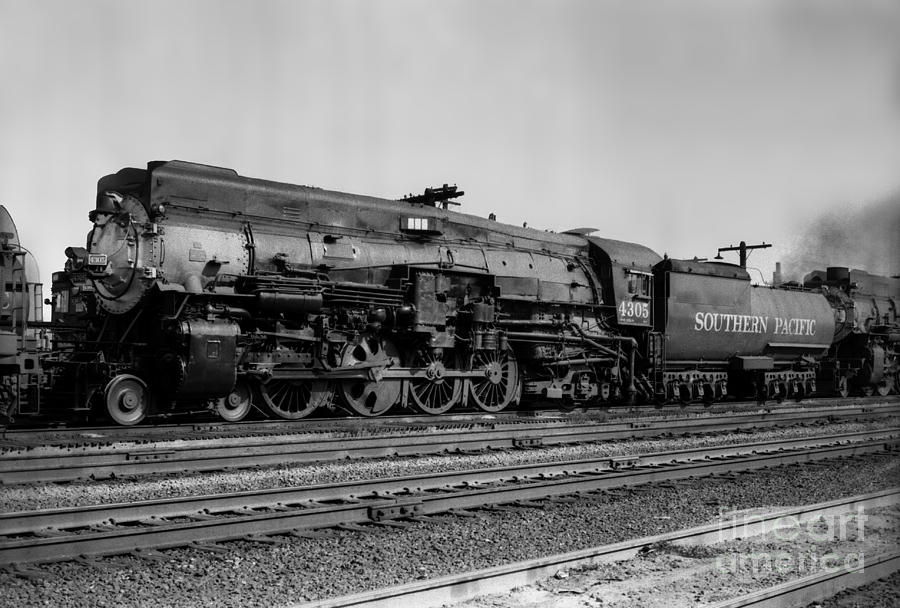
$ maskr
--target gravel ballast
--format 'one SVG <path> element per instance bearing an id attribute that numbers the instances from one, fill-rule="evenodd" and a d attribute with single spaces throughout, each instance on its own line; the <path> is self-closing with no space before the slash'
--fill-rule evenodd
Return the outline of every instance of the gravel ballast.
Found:
<path id="1" fill-rule="evenodd" d="M 3 573 L 0 578 L 9 606 L 279 606 L 508 563 L 667 532 L 715 521 L 722 512 L 763 507 L 782 507 L 815 503 L 874 491 L 895 485 L 900 475 L 900 462 L 895 458 L 870 456 L 813 467 L 784 467 L 757 474 L 739 476 L 737 480 L 699 479 L 688 487 L 655 487 L 641 491 L 585 496 L 571 503 L 544 503 L 543 508 L 518 508 L 494 512 L 480 512 L 478 517 L 439 516 L 429 523 L 416 523 L 406 529 L 376 528 L 368 534 L 339 530 L 324 531 L 321 538 L 285 537 L 282 545 L 241 542 L 220 544 L 229 551 L 222 555 L 187 549 L 166 551 L 172 560 L 159 562 L 124 556 L 101 561 L 99 567 L 68 562 L 37 567 L 39 571 L 51 576 L 45 580 L 29 580 Z"/>
<path id="2" fill-rule="evenodd" d="M 811 606 L 810 608 L 894 608 L 900 605 L 900 571 L 890 576 L 867 585 L 854 589 L 849 589 L 841 592 L 833 597 Z"/>
<path id="3" fill-rule="evenodd" d="M 895 550 L 900 538 L 900 508 L 896 507 L 864 511 L 862 519 L 852 514 L 789 527 L 763 535 L 741 540 L 697 546 L 656 545 L 632 559 L 562 571 L 535 584 L 517 588 L 507 593 L 489 595 L 461 603 L 455 608 L 568 608 L 572 606 L 593 606 L 607 608 L 692 608 L 735 598 L 805 577 L 839 570 L 845 567 L 864 567 L 878 555 Z M 885 599 L 885 595 L 874 588 L 864 595 L 869 601 L 856 605 L 870 607 Z"/>
<path id="4" fill-rule="evenodd" d="M 63 484 L 25 484 L 7 487 L 0 497 L 0 512 L 8 512 L 140 501 L 180 496 L 191 496 L 343 482 L 431 473 L 435 471 L 454 471 L 536 463 L 643 454 L 676 450 L 820 436 L 883 429 L 896 423 L 895 419 L 861 423 L 845 423 L 763 430 L 752 433 L 734 433 L 646 440 L 631 440 L 509 451 L 491 451 L 469 455 L 449 454 L 368 459 L 355 461 L 289 464 L 241 470 L 74 482 Z"/>

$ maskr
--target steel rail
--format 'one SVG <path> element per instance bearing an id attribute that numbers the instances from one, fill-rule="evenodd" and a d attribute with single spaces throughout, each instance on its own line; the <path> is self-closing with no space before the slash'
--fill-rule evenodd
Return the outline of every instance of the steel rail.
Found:
<path id="1" fill-rule="evenodd" d="M 860 434 L 845 435 L 830 445 L 809 441 L 778 442 L 646 455 L 624 462 L 619 459 L 562 462 L 378 480 L 208 496 L 6 514 L 0 518 L 0 527 L 6 534 L 35 536 L 4 539 L 0 544 L 0 565 L 73 559 L 81 555 L 100 555 L 120 553 L 135 549 L 156 549 L 347 524 L 380 522 L 493 505 L 637 485 L 825 459 L 886 452 L 899 443 L 895 436 L 856 441 Z M 63 532 L 59 528 L 73 526 L 90 527 L 88 531 Z M 180 523 L 170 521 L 181 516 L 188 520 Z"/>
<path id="2" fill-rule="evenodd" d="M 547 420 L 547 415 L 552 414 L 551 420 L 566 421 L 571 414 L 552 410 L 530 410 L 505 411 L 489 414 L 476 411 L 462 411 L 436 416 L 411 413 L 389 414 L 373 418 L 348 417 L 340 418 L 308 418 L 296 421 L 280 420 L 250 420 L 238 422 L 226 422 L 213 418 L 182 423 L 165 423 L 143 426 L 50 426 L 39 428 L 0 427 L 0 442 L 10 447 L 58 442 L 62 443 L 79 441 L 88 443 L 130 441 L 135 440 L 146 441 L 179 433 L 184 437 L 208 437 L 259 434 L 277 434 L 346 431 L 348 423 L 370 431 L 393 426 L 437 426 L 463 424 L 495 426 L 505 424 L 525 424 Z M 900 398 L 893 395 L 886 397 L 877 396 L 841 398 L 837 397 L 817 398 L 812 401 L 759 404 L 755 402 L 720 402 L 708 407 L 702 404 L 654 406 L 626 406 L 613 405 L 605 410 L 601 408 L 587 408 L 582 411 L 587 416 L 609 414 L 626 418 L 631 411 L 658 411 L 660 415 L 676 413 L 685 415 L 692 414 L 735 415 L 748 408 L 757 409 L 765 408 L 773 413 L 788 413 L 797 409 L 812 410 L 826 407 L 863 409 L 887 405 L 896 405 Z M 721 411 L 735 407 L 738 411 Z"/>
<path id="3" fill-rule="evenodd" d="M 311 440 L 308 436 L 283 437 L 276 440 L 236 438 L 182 445 L 178 442 L 115 448 L 80 448 L 36 454 L 8 453 L 0 456 L 0 484 L 65 481 L 192 471 L 204 471 L 295 463 L 332 461 L 345 459 L 432 454 L 447 452 L 544 446 L 650 437 L 666 434 L 692 434 L 799 424 L 824 419 L 876 418 L 898 415 L 900 408 L 889 406 L 881 408 L 819 410 L 786 414 L 747 414 L 711 419 L 687 418 L 649 422 L 568 424 L 550 423 L 498 429 L 472 429 Z"/>
<path id="4" fill-rule="evenodd" d="M 563 570 L 631 559 L 644 549 L 663 543 L 675 545 L 703 545 L 761 535 L 783 527 L 793 526 L 826 517 L 834 517 L 856 513 L 859 508 L 870 509 L 897 505 L 900 500 L 900 487 L 888 490 L 754 516 L 738 523 L 725 521 L 679 531 L 479 570 L 323 600 L 296 604 L 291 608 L 392 608 L 398 605 L 408 605 L 427 608 L 449 604 L 489 594 L 506 592 L 515 587 L 532 584 Z M 895 557 L 891 560 L 871 560 L 873 581 L 897 569 Z M 737 608 L 741 606 L 766 606 L 766 604 L 736 604 L 731 601 L 713 605 L 717 608 Z M 788 604 L 776 604 L 772 606 L 803 605 L 826 596 L 819 596 Z M 811 587 L 815 582 L 801 579 L 788 584 Z M 865 578 L 869 579 L 870 559 L 865 560 Z"/>
<path id="5" fill-rule="evenodd" d="M 891 552 L 869 557 L 855 567 L 845 567 L 833 572 L 827 572 L 811 575 L 726 601 L 710 604 L 708 608 L 792 608 L 796 606 L 805 606 L 832 597 L 844 589 L 859 587 L 876 581 L 900 570 L 900 552 Z"/>

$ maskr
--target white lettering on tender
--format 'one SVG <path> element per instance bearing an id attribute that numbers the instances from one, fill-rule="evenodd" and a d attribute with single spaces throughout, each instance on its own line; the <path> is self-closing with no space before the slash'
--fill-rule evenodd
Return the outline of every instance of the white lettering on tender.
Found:
<path id="1" fill-rule="evenodd" d="M 694 318 L 694 331 L 737 333 L 769 333 L 770 317 L 753 315 L 741 315 L 725 313 L 697 312 Z M 816 335 L 816 320 L 812 319 L 774 317 L 773 331 L 774 335 L 812 336 Z"/>

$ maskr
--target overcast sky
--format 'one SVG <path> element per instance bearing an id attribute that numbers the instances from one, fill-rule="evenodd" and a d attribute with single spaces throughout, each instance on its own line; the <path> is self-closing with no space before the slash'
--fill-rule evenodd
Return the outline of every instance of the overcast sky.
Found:
<path id="1" fill-rule="evenodd" d="M 182 159 L 233 168 L 245 175 L 393 198 L 449 181 L 464 188 L 463 211 L 554 231 L 590 225 L 607 237 L 638 242 L 675 257 L 714 256 L 717 247 L 740 241 L 777 243 L 774 249 L 754 253 L 749 262 L 770 277 L 773 264 L 819 216 L 862 212 L 900 193 L 900 1 L 789 0 L 641 2 L 482 0 L 434 1 L 95 1 L 0 0 L 0 199 L 16 220 L 22 242 L 36 254 L 45 280 L 64 263 L 64 247 L 83 244 L 99 176 L 152 160 Z M 898 234 L 882 231 L 873 240 L 895 252 Z"/>

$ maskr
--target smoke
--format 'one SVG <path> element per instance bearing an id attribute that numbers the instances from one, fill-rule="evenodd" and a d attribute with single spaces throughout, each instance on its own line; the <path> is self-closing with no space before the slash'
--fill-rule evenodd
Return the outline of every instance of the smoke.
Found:
<path id="1" fill-rule="evenodd" d="M 900 191 L 880 201 L 853 206 L 849 205 L 815 220 L 798 236 L 782 262 L 785 280 L 802 280 L 805 275 L 813 270 L 823 270 L 829 266 L 840 266 L 864 270 L 873 274 L 889 276 L 900 275 Z"/>

